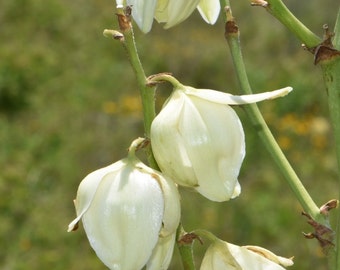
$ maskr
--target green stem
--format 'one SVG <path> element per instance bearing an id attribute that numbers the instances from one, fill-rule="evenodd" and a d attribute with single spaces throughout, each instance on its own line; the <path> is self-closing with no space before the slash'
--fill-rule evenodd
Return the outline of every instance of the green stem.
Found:
<path id="1" fill-rule="evenodd" d="M 321 41 L 321 39 L 307 28 L 303 23 L 296 18 L 284 4 L 281 0 L 267 0 L 268 4 L 266 7 L 267 11 L 275 17 L 284 25 L 304 43 L 308 48 L 312 48 L 318 45 Z"/>
<path id="2" fill-rule="evenodd" d="M 179 251 L 183 267 L 184 270 L 195 270 L 194 258 L 193 253 L 193 241 L 191 238 L 189 241 L 185 241 L 177 242 L 177 244 Z M 184 229 L 181 224 L 180 224 L 177 229 L 176 239 L 178 240 L 182 239 L 182 238 L 186 233 Z"/>
<path id="3" fill-rule="evenodd" d="M 132 27 L 130 31 L 123 32 L 125 39 L 123 43 L 129 57 L 130 62 L 136 76 L 138 87 L 139 87 L 143 106 L 144 125 L 145 133 L 148 138 L 150 134 L 151 123 L 155 116 L 155 108 L 154 104 L 155 94 L 155 87 L 151 87 L 147 85 L 147 80 L 140 60 L 138 54 L 134 38 Z"/>
<path id="4" fill-rule="evenodd" d="M 119 22 L 121 26 L 121 30 L 124 37 L 120 39 L 128 55 L 131 65 L 136 76 L 137 82 L 141 97 L 143 109 L 144 125 L 145 136 L 149 138 L 150 136 L 151 124 L 155 116 L 155 95 L 156 87 L 147 85 L 147 79 L 142 65 L 139 57 L 134 37 L 133 29 L 131 23 L 126 23 L 126 20 L 131 19 L 123 14 L 118 15 Z M 151 147 L 148 147 L 146 151 L 147 151 L 147 156 L 150 167 L 158 169 L 157 161 L 156 162 L 152 153 Z M 124 27 L 122 27 L 122 23 L 121 21 L 122 17 L 123 19 Z"/>
<path id="5" fill-rule="evenodd" d="M 209 241 L 213 242 L 219 239 L 214 235 L 214 234 L 209 231 L 201 229 L 197 229 L 192 232 L 193 233 L 199 236 L 200 237 L 204 237 L 208 239 L 209 239 Z"/>
<path id="6" fill-rule="evenodd" d="M 321 64 L 324 79 L 328 93 L 328 99 L 330 115 L 331 120 L 333 127 L 335 140 L 337 157 L 338 162 L 338 166 L 340 169 L 340 55 L 331 60 Z M 339 184 L 340 187 L 340 181 Z"/>
<path id="7" fill-rule="evenodd" d="M 340 6 L 339 8 L 336 21 L 334 29 L 335 36 L 334 37 L 333 43 L 334 47 L 338 50 L 340 50 Z"/>
<path id="8" fill-rule="evenodd" d="M 321 216 L 319 209 L 310 196 L 304 187 L 274 138 L 260 112 L 256 104 L 251 104 L 246 106 L 245 105 L 245 110 L 263 143 L 272 156 L 291 188 L 304 210 L 315 220 L 327 226 L 328 222 L 322 214 Z M 226 4 L 229 8 L 226 14 L 227 19 L 226 28 L 226 37 L 231 53 L 237 76 L 242 93 L 247 94 L 252 94 L 252 92 L 248 79 L 244 63 L 240 46 L 238 26 L 235 23 L 231 13 L 229 0 L 225 0 Z"/>
<path id="9" fill-rule="evenodd" d="M 320 64 L 322 68 L 322 72 L 328 93 L 328 97 L 330 116 L 333 127 L 336 146 L 336 150 L 339 170 L 340 170 L 340 52 L 339 54 L 340 46 L 340 6 L 339 8 L 334 29 L 333 47 L 339 51 L 326 50 L 322 56 Z M 288 9 L 284 5 L 281 0 L 268 0 L 269 5 L 266 9 L 286 26 L 303 42 L 310 48 L 315 47 L 320 44 L 320 40 L 292 15 Z M 340 269 L 340 212 L 338 209 L 338 218 L 336 232 L 336 239 L 335 248 L 329 254 L 328 258 L 330 269 Z M 339 194 L 340 192 L 340 180 L 339 182 Z"/>
<path id="10" fill-rule="evenodd" d="M 321 63 L 321 65 L 325 82 L 328 91 L 330 116 L 333 126 L 336 145 L 336 149 L 339 171 L 340 169 L 340 110 L 340 60 L 338 56 L 327 63 Z M 336 242 L 335 269 L 340 269 L 340 210 L 337 211 L 338 216 L 337 219 L 336 238 Z M 335 36 L 334 37 L 333 44 L 336 49 L 340 50 L 340 6 L 339 8 L 336 21 L 334 29 Z M 339 195 L 340 193 L 340 180 L 339 182 Z"/>
<path id="11" fill-rule="evenodd" d="M 322 70 L 326 86 L 328 93 L 328 99 L 330 115 L 331 120 L 333 127 L 336 149 L 338 167 L 340 170 L 340 54 L 326 61 L 320 63 Z M 336 267 L 333 269 L 340 269 L 340 210 L 337 211 L 338 217 L 336 236 Z M 339 194 L 340 192 L 340 177 L 339 179 Z"/>

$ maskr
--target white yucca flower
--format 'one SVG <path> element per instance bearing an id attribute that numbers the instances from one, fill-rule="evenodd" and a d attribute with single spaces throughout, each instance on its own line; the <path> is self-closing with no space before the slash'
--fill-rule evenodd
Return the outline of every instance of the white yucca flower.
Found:
<path id="1" fill-rule="evenodd" d="M 132 7 L 132 15 L 138 26 L 145 34 L 151 30 L 154 18 L 160 23 L 165 23 L 165 29 L 175 26 L 189 17 L 196 8 L 197 8 L 203 19 L 210 24 L 214 24 L 216 21 L 220 12 L 220 4 L 219 0 L 116 0 L 117 8 L 122 8 L 127 5 Z"/>
<path id="2" fill-rule="evenodd" d="M 105 265 L 114 270 L 137 270 L 148 264 L 147 269 L 151 270 L 160 269 L 167 269 L 171 259 L 175 238 L 176 229 L 179 223 L 180 215 L 180 203 L 177 188 L 173 182 L 158 172 L 148 167 L 135 157 L 135 149 L 137 144 L 141 142 L 140 138 L 132 143 L 128 157 L 106 167 L 93 172 L 86 176 L 80 183 L 75 201 L 77 216 L 69 225 L 68 231 L 76 230 L 78 221 L 82 220 L 85 231 L 92 247 Z"/>
<path id="3" fill-rule="evenodd" d="M 220 240 L 216 240 L 210 246 L 207 250 L 204 256 L 203 260 L 201 264 L 200 270 L 223 270 L 227 269 L 242 270 L 283 270 L 287 267 L 293 265 L 292 259 L 290 259 L 275 255 L 275 254 L 268 250 L 261 247 L 253 246 L 239 246 L 228 243 Z"/>
<path id="4" fill-rule="evenodd" d="M 245 138 L 242 125 L 236 113 L 229 105 L 236 105 L 252 103 L 283 96 L 293 90 L 289 87 L 260 94 L 237 96 L 209 89 L 197 89 L 176 83 L 175 89 L 160 112 L 152 122 L 151 131 L 151 144 L 155 158 L 161 170 L 178 184 L 196 189 L 201 194 L 212 201 L 226 201 L 239 195 L 241 190 L 238 181 L 238 176 L 245 153 Z"/>

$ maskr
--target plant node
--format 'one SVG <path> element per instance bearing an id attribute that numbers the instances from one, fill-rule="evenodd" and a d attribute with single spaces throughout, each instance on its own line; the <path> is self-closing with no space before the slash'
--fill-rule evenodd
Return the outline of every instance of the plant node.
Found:
<path id="1" fill-rule="evenodd" d="M 196 234 L 194 233 L 186 233 L 180 237 L 177 242 L 179 243 L 177 244 L 184 245 L 190 245 L 192 244 L 194 240 L 198 240 L 202 245 L 203 243 L 202 239 Z"/>
<path id="2" fill-rule="evenodd" d="M 304 44 L 302 44 L 302 47 L 306 50 L 314 54 L 314 64 L 316 65 L 322 62 L 331 60 L 335 57 L 339 57 L 340 55 L 340 51 L 336 50 L 333 45 L 332 43 L 332 39 L 334 35 L 334 32 L 331 32 L 327 24 L 324 24 L 323 27 L 324 31 L 324 35 L 323 40 L 320 44 L 314 47 L 310 48 L 309 48 Z"/>
<path id="3" fill-rule="evenodd" d="M 324 254 L 328 254 L 330 250 L 331 249 L 335 246 L 333 242 L 334 235 L 334 231 L 328 227 L 315 221 L 310 215 L 305 212 L 301 212 L 303 216 L 307 217 L 307 223 L 311 225 L 314 229 L 314 232 L 306 233 L 303 232 L 304 237 L 307 239 L 317 239 L 319 243 L 323 250 Z"/>

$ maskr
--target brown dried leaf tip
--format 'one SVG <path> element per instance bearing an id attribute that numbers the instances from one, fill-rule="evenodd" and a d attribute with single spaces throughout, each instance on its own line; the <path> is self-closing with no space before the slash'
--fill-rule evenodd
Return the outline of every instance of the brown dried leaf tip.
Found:
<path id="1" fill-rule="evenodd" d="M 334 247 L 333 238 L 334 238 L 334 234 L 333 230 L 328 227 L 317 222 L 308 214 L 304 212 L 302 212 L 303 217 L 304 216 L 308 218 L 307 222 L 314 228 L 314 232 L 307 233 L 303 233 L 304 237 L 307 239 L 317 239 L 325 254 L 327 254 L 330 249 Z"/>
<path id="2" fill-rule="evenodd" d="M 132 28 L 131 21 L 132 6 L 127 6 L 124 10 L 124 14 L 118 13 L 120 14 L 116 14 L 118 17 L 118 21 L 120 29 L 120 30 L 124 32 L 130 30 Z"/>
<path id="3" fill-rule="evenodd" d="M 327 217 L 329 215 L 329 211 L 338 207 L 339 203 L 339 200 L 333 199 L 329 201 L 320 207 L 320 213 Z"/>
<path id="4" fill-rule="evenodd" d="M 226 36 L 232 34 L 237 34 L 238 32 L 238 27 L 235 21 L 233 20 L 229 20 L 231 21 L 227 21 L 225 25 L 225 34 Z"/>
<path id="5" fill-rule="evenodd" d="M 317 46 L 313 48 L 307 49 L 314 54 L 314 63 L 315 65 L 321 62 L 333 59 L 335 57 L 340 57 L 340 51 L 336 50 L 333 45 L 332 42 L 332 38 L 334 35 L 334 33 L 330 31 L 328 25 L 325 24 L 323 27 L 324 31 L 324 37 L 322 42 Z"/>
<path id="6" fill-rule="evenodd" d="M 79 222 L 77 222 L 73 227 L 71 231 L 72 231 L 72 232 L 77 230 L 79 227 Z"/>
<path id="7" fill-rule="evenodd" d="M 184 245 L 190 245 L 192 244 L 194 240 L 198 240 L 202 245 L 203 243 L 203 242 L 201 238 L 197 235 L 194 233 L 186 233 L 180 237 L 177 242 L 179 243 L 177 244 Z"/>
<path id="8" fill-rule="evenodd" d="M 144 148 L 148 147 L 150 144 L 150 139 L 148 138 L 146 138 L 139 144 L 138 145 L 136 148 L 136 152 L 137 151 Z"/>
<path id="9" fill-rule="evenodd" d="M 239 29 L 233 16 L 232 17 L 232 12 L 230 7 L 228 6 L 225 7 L 226 20 L 227 20 L 225 24 L 225 38 L 227 38 L 232 35 L 238 35 Z"/>

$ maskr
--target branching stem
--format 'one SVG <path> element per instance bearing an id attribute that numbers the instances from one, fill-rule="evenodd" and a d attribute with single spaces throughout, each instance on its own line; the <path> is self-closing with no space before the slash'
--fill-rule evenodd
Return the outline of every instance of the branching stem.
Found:
<path id="1" fill-rule="evenodd" d="M 301 21 L 296 18 L 284 4 L 281 0 L 267 0 L 268 4 L 266 7 L 267 11 L 270 13 L 284 25 L 304 43 L 307 48 L 312 48 L 317 46 L 321 41 L 321 39 L 306 27 Z"/>

